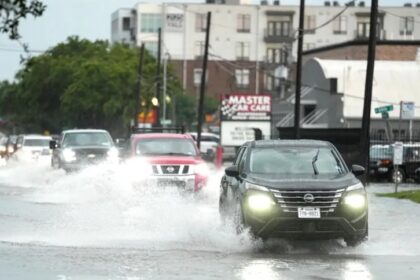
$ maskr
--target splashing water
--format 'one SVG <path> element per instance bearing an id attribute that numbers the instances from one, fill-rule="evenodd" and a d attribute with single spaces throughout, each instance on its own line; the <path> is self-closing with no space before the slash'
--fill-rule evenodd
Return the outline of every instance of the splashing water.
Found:
<path id="1" fill-rule="evenodd" d="M 135 247 L 150 249 L 184 249 L 234 251 L 242 251 L 251 249 L 253 243 L 246 233 L 238 238 L 232 226 L 222 224 L 219 217 L 217 203 L 221 172 L 212 172 L 208 186 L 198 195 L 185 194 L 170 188 L 160 189 L 155 186 L 137 184 L 147 176 L 147 167 L 144 162 L 129 162 L 117 166 L 109 165 L 101 165 L 89 167 L 79 172 L 66 175 L 63 171 L 53 170 L 44 165 L 28 165 L 10 166 L 0 172 L 0 184 L 35 189 L 31 192 L 21 194 L 20 201 L 31 207 L 49 209 L 41 214 L 46 216 L 36 218 L 43 221 L 32 225 L 22 226 L 20 232 L 16 230 L 8 235 L 3 233 L 2 241 L 19 242 L 33 242 L 51 245 L 66 246 Z"/>

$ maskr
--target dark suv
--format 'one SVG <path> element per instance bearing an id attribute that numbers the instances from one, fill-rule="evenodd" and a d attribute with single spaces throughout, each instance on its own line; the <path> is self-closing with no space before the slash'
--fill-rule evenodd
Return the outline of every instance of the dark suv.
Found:
<path id="1" fill-rule="evenodd" d="M 355 176 L 364 175 L 365 169 L 355 164 L 350 171 L 336 148 L 330 143 L 322 141 L 304 140 L 263 140 L 245 143 L 239 150 L 233 166 L 227 168 L 221 182 L 219 206 L 219 211 L 223 218 L 232 217 L 238 232 L 248 227 L 253 235 L 265 239 L 278 237 L 283 238 L 326 239 L 343 238 L 348 245 L 355 245 L 367 237 L 368 233 L 368 213 L 367 198 L 364 186 Z"/>
<path id="2" fill-rule="evenodd" d="M 72 171 L 76 171 L 86 166 L 106 161 L 115 163 L 119 161 L 118 152 L 109 133 L 105 130 L 95 129 L 74 129 L 72 130 L 67 130 L 62 132 L 58 140 L 59 141 L 50 141 L 50 148 L 53 149 L 53 153 L 51 161 L 51 166 L 54 168 L 62 168 L 67 172 Z"/>

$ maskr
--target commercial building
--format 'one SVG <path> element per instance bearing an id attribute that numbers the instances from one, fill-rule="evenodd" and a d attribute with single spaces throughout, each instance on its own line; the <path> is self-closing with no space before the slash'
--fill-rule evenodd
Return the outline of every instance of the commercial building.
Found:
<path id="1" fill-rule="evenodd" d="M 169 59 L 174 65 L 186 91 L 192 93 L 197 90 L 201 71 L 201 59 L 203 54 L 207 12 L 212 12 L 210 60 L 208 78 L 207 92 L 213 96 L 237 92 L 255 94 L 271 92 L 280 99 L 288 98 L 285 80 L 290 79 L 290 67 L 296 59 L 296 38 L 299 14 L 299 6 L 282 6 L 279 1 L 261 1 L 261 5 L 251 5 L 247 0 L 207 0 L 206 3 L 174 3 L 152 4 L 140 3 L 129 9 L 118 9 L 112 16 L 112 25 L 111 40 L 136 46 L 144 43 L 147 49 L 156 54 L 157 48 L 157 30 L 161 26 L 163 34 L 163 58 Z M 306 6 L 304 50 L 309 50 L 353 40 L 363 40 L 368 37 L 370 8 L 365 6 L 363 1 L 358 2 L 357 6 L 344 7 L 344 2 L 326 1 L 324 6 Z M 379 12 L 378 31 L 378 38 L 382 40 L 420 40 L 420 29 L 417 24 L 420 20 L 420 7 L 402 6 L 400 7 L 381 7 Z"/>
<path id="2" fill-rule="evenodd" d="M 169 59 L 182 83 L 186 93 L 197 95 L 201 79 L 207 12 L 212 12 L 209 60 L 206 91 L 207 95 L 219 98 L 227 94 L 272 94 L 272 127 L 282 127 L 293 126 L 294 81 L 299 13 L 299 6 L 290 6 L 280 5 L 280 1 L 261 1 L 261 5 L 251 5 L 247 0 L 207 0 L 206 3 L 172 3 L 154 4 L 140 3 L 131 9 L 120 9 L 113 13 L 111 38 L 114 43 L 118 42 L 138 46 L 144 43 L 147 49 L 156 55 L 157 49 L 157 29 L 162 28 L 163 45 L 161 50 L 163 59 Z M 346 6 L 347 1 L 325 1 L 325 6 L 307 6 L 305 10 L 305 35 L 304 39 L 305 61 L 318 57 L 339 63 L 343 60 L 365 60 L 367 56 L 367 41 L 369 30 L 370 7 L 366 7 L 363 1 L 357 1 L 357 6 L 352 2 Z M 379 7 L 377 60 L 415 61 L 420 40 L 420 6 L 403 5 L 399 7 Z M 309 73 L 306 69 L 303 74 L 302 125 L 308 127 L 352 127 L 358 121 L 352 121 L 345 115 L 331 115 L 332 108 L 321 108 L 322 100 L 318 105 L 305 103 L 305 95 L 309 94 L 311 86 L 307 86 Z M 341 84 L 341 76 L 331 82 Z M 275 128 L 271 132 L 275 136 Z M 324 121 L 327 116 L 330 120 Z"/>

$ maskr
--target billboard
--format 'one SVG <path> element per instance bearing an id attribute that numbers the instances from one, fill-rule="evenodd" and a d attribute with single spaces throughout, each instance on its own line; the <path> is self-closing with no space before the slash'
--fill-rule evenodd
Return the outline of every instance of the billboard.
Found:
<path id="1" fill-rule="evenodd" d="M 235 94 L 225 95 L 221 102 L 221 121 L 271 121 L 271 95 L 257 95 Z"/>
<path id="2" fill-rule="evenodd" d="M 249 121 L 246 122 L 242 121 L 230 121 L 228 122 L 226 121 L 221 123 L 221 142 L 222 146 L 240 146 L 246 142 L 255 140 L 254 128 L 259 128 L 263 134 L 264 138 L 270 138 L 271 130 L 271 122 Z"/>

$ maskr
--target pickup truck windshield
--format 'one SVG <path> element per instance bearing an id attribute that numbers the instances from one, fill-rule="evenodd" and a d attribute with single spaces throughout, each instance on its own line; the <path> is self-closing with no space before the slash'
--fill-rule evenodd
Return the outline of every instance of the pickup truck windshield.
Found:
<path id="1" fill-rule="evenodd" d="M 187 139 L 160 138 L 155 138 L 151 139 L 142 139 L 137 142 L 135 150 L 137 155 L 175 155 L 196 156 L 197 152 L 194 145 L 192 141 Z"/>

